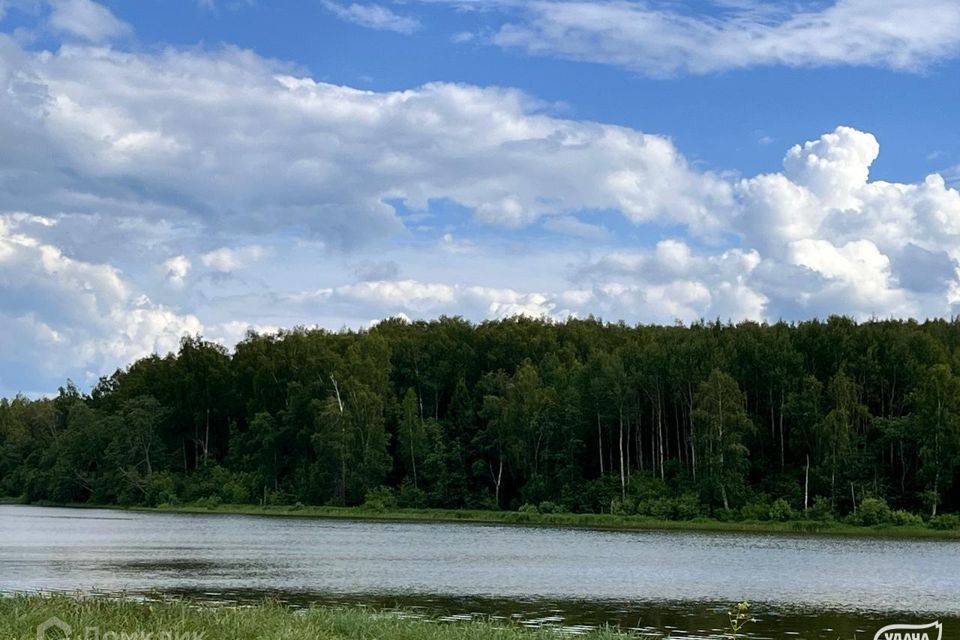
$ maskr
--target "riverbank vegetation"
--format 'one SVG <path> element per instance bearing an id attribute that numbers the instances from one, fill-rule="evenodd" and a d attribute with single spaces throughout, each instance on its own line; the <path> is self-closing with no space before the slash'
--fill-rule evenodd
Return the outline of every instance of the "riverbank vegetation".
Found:
<path id="1" fill-rule="evenodd" d="M 225 503 L 292 510 L 323 506 L 365 506 L 369 512 L 470 509 L 533 521 L 574 520 L 581 514 L 602 514 L 627 521 L 747 523 L 801 529 L 859 526 L 939 531 L 960 530 L 960 321 L 877 321 L 860 324 L 836 317 L 801 323 L 629 327 L 586 319 L 558 323 L 518 318 L 475 325 L 453 317 L 430 322 L 386 321 L 362 332 L 299 329 L 274 335 L 250 335 L 231 352 L 199 338 L 184 339 L 177 354 L 147 357 L 101 381 L 87 394 L 69 382 L 56 397 L 34 400 L 21 397 L 0 401 L 0 492 L 22 501 L 214 508 Z"/>
<path id="2" fill-rule="evenodd" d="M 38 628 L 53 617 L 69 626 L 73 638 L 203 640 L 256 640 L 271 639 L 298 640 L 357 640 L 367 638 L 389 640 L 557 640 L 557 632 L 546 629 L 532 630 L 508 621 L 470 621 L 451 623 L 439 623 L 409 616 L 400 611 L 381 611 L 352 607 L 317 607 L 294 609 L 275 603 L 238 607 L 214 606 L 197 606 L 185 601 L 141 602 L 113 599 L 58 596 L 16 596 L 0 598 L 0 637 L 13 640 L 33 640 L 38 637 Z M 594 640 L 638 639 L 637 635 L 610 629 L 599 629 L 582 636 Z M 50 626 L 44 637 L 49 640 L 67 637 L 64 629 Z"/>
<path id="3" fill-rule="evenodd" d="M 249 505 L 219 504 L 204 500 L 197 503 L 148 507 L 132 507 L 132 509 L 165 512 L 286 517 L 321 518 L 407 522 L 469 523 L 633 531 L 685 531 L 802 534 L 888 538 L 915 538 L 960 539 L 960 528 L 935 528 L 922 524 L 900 524 L 888 522 L 867 526 L 831 519 L 827 520 L 799 519 L 783 521 L 737 519 L 725 521 L 704 517 L 688 520 L 670 520 L 634 515 L 583 513 L 541 513 L 529 510 L 522 511 L 451 509 L 375 508 L 367 506 L 351 507 L 289 505 Z"/>

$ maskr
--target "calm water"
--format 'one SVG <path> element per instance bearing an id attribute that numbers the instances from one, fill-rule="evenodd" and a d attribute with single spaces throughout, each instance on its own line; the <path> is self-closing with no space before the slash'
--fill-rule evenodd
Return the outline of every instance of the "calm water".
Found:
<path id="1" fill-rule="evenodd" d="M 862 540 L 839 538 L 707 533 L 613 532 L 457 524 L 384 523 L 314 519 L 139 513 L 0 505 L 0 592 L 70 590 L 185 594 L 209 600 L 249 600 L 268 594 L 296 604 L 336 601 L 419 608 L 427 616 L 486 614 L 575 625 L 611 623 L 681 635 L 709 636 L 724 623 L 723 607 L 742 599 L 753 601 L 759 620 L 754 626 L 755 637 L 837 638 L 870 637 L 879 626 L 893 622 L 944 620 L 945 638 L 960 637 L 960 543 L 943 541 Z"/>

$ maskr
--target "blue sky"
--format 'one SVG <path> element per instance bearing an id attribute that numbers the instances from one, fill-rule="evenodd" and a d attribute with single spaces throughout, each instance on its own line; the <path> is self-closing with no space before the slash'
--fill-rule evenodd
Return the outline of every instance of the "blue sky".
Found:
<path id="1" fill-rule="evenodd" d="M 138 356 L 173 349 L 183 333 L 200 333 L 231 347 L 249 327 L 264 332 L 292 326 L 361 327 L 394 314 L 416 319 L 456 313 L 475 320 L 521 314 L 559 318 L 592 314 L 630 322 L 802 319 L 840 313 L 858 318 L 951 316 L 960 301 L 960 127 L 960 6 L 953 0 L 854 0 L 777 3 L 535 0 L 282 1 L 234 0 L 0 0 L 0 297 L 0 394 L 50 392 L 68 376 L 84 386 Z"/>

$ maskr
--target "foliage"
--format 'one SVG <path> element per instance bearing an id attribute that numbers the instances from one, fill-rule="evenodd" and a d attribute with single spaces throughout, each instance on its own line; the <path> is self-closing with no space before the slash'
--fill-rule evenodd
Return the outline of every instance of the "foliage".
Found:
<path id="1" fill-rule="evenodd" d="M 846 318 L 773 325 L 751 323 L 629 327 L 588 318 L 557 322 L 516 318 L 476 325 L 446 316 L 431 322 L 392 319 L 360 332 L 296 329 L 272 335 L 249 334 L 232 353 L 199 337 L 185 338 L 176 354 L 146 357 L 100 381 L 88 395 L 69 382 L 53 397 L 0 399 L 0 495 L 32 502 L 152 505 L 218 504 L 398 507 L 417 509 L 502 509 L 516 516 L 522 505 L 535 506 L 539 514 L 598 513 L 672 521 L 710 516 L 723 520 L 830 522 L 833 518 L 913 527 L 921 510 L 939 524 L 941 514 L 960 511 L 960 320 L 854 322 Z"/>
<path id="2" fill-rule="evenodd" d="M 930 518 L 929 525 L 932 529 L 939 530 L 949 530 L 960 529 L 960 517 L 956 514 L 944 514 Z"/>
<path id="3" fill-rule="evenodd" d="M 393 493 L 389 487 L 382 486 L 371 489 L 366 492 L 363 508 L 376 511 L 384 511 L 397 508 L 397 500 Z"/>
<path id="4" fill-rule="evenodd" d="M 851 522 L 862 526 L 873 526 L 889 524 L 893 523 L 893 516 L 891 510 L 886 501 L 881 498 L 871 498 L 864 499 L 855 513 L 850 516 Z"/>

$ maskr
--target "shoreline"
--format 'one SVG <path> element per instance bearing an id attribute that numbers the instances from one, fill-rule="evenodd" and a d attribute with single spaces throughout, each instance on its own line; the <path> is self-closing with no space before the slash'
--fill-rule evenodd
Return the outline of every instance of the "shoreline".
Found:
<path id="1" fill-rule="evenodd" d="M 401 509 L 375 510 L 361 507 L 299 506 L 278 505 L 268 506 L 236 504 L 207 505 L 164 505 L 153 507 L 106 504 L 60 504 L 41 502 L 28 504 L 7 499 L 0 500 L 0 504 L 68 508 L 107 509 L 123 511 L 162 513 L 238 515 L 260 517 L 287 517 L 392 522 L 427 523 L 457 523 L 598 530 L 605 531 L 667 531 L 715 533 L 739 533 L 884 539 L 960 540 L 960 530 L 938 530 L 925 527 L 885 525 L 870 527 L 827 521 L 796 520 L 781 522 L 759 521 L 722 521 L 711 519 L 681 520 L 662 520 L 639 516 L 622 516 L 606 514 L 575 514 L 567 513 L 545 514 L 504 511 L 427 509 Z"/>

